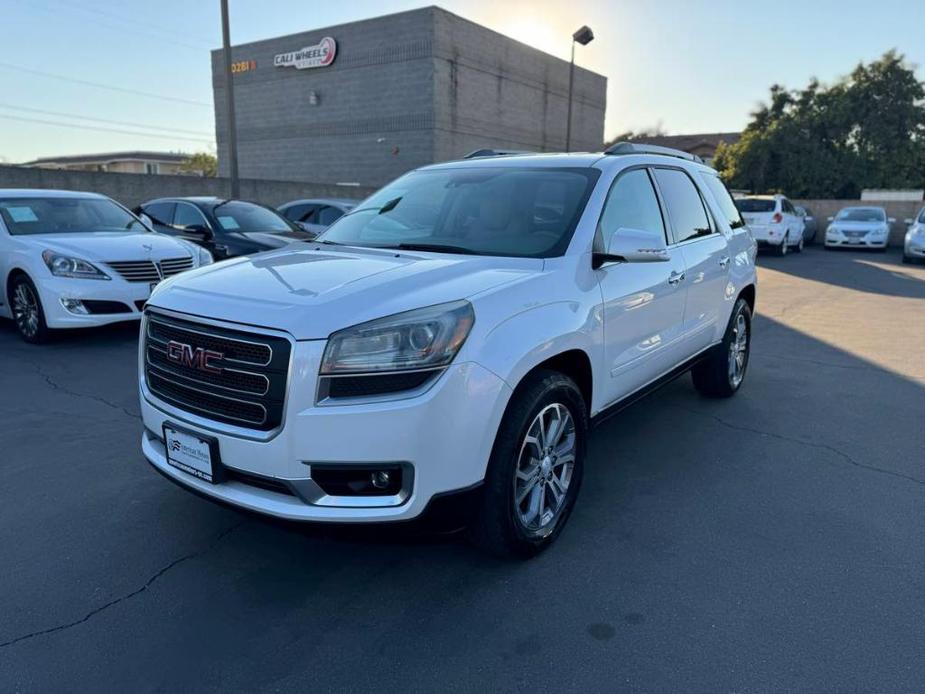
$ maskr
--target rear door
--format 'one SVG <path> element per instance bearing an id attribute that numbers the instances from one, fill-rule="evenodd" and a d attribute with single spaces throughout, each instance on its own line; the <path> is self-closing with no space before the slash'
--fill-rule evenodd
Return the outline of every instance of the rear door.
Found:
<path id="1" fill-rule="evenodd" d="M 683 257 L 679 249 L 669 247 L 670 260 L 666 262 L 605 264 L 597 271 L 603 298 L 606 381 L 605 399 L 609 403 L 618 400 L 661 376 L 682 360 L 681 330 L 684 311 L 685 288 L 680 278 L 684 275 Z M 595 249 L 605 249 L 611 235 L 621 228 L 659 231 L 668 241 L 667 224 L 647 168 L 641 167 L 622 172 L 612 185 L 602 212 L 595 238 Z"/>
<path id="2" fill-rule="evenodd" d="M 654 170 L 655 178 L 670 219 L 674 242 L 681 253 L 686 267 L 685 285 L 687 294 L 683 322 L 684 359 L 689 358 L 712 344 L 725 326 L 719 326 L 725 303 L 724 294 L 729 274 L 730 252 L 726 236 L 720 232 L 717 224 L 709 211 L 702 192 L 692 176 L 686 170 L 670 167 L 659 167 Z"/>

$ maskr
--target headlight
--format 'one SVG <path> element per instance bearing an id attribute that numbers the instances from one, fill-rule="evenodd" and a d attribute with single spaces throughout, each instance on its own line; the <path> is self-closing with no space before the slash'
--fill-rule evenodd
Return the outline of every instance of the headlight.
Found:
<path id="1" fill-rule="evenodd" d="M 109 280 L 110 277 L 88 262 L 81 259 L 62 255 L 46 249 L 42 254 L 43 259 L 52 274 L 59 277 L 90 279 Z"/>
<path id="2" fill-rule="evenodd" d="M 471 304 L 466 301 L 457 301 L 402 313 L 368 322 L 334 333 L 327 342 L 320 370 L 321 375 L 356 374 L 374 374 L 387 372 L 430 369 L 445 366 L 451 362 L 465 341 L 474 322 L 474 314 Z"/>
<path id="3" fill-rule="evenodd" d="M 212 264 L 214 261 L 214 259 L 210 252 L 206 249 L 198 246 L 195 246 L 196 251 L 198 260 L 197 267 L 201 267 Z"/>

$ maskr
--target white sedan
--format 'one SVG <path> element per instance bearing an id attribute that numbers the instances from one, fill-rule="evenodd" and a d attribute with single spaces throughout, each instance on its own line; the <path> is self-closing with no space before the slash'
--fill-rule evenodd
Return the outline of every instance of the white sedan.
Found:
<path id="1" fill-rule="evenodd" d="M 919 261 L 925 262 L 925 207 L 919 213 L 916 218 L 905 220 L 909 227 L 904 239 L 904 247 L 903 262 L 908 263 Z"/>
<path id="2" fill-rule="evenodd" d="M 40 190 L 0 190 L 0 306 L 0 317 L 12 318 L 22 338 L 31 343 L 44 342 L 52 329 L 89 327 L 139 318 L 153 287 L 162 279 L 213 262 L 208 251 L 185 241 L 154 233 L 140 219 L 111 199 L 98 194 Z"/>
<path id="3" fill-rule="evenodd" d="M 886 251 L 889 241 L 891 223 L 895 222 L 895 218 L 889 218 L 883 207 L 863 206 L 844 207 L 835 217 L 830 217 L 825 237 L 825 249 L 841 247 L 869 248 L 881 251 Z"/>

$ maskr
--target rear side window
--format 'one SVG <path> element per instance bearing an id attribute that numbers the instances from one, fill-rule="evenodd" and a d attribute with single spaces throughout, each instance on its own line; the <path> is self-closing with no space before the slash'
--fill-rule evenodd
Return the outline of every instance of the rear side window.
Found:
<path id="1" fill-rule="evenodd" d="M 311 218 L 319 206 L 315 204 L 298 204 L 287 208 L 283 214 L 287 218 L 292 221 L 297 222 L 309 223 L 315 221 Z"/>
<path id="2" fill-rule="evenodd" d="M 679 170 L 658 168 L 654 170 L 655 178 L 667 208 L 667 212 L 678 243 L 694 238 L 712 234 L 712 228 L 700 194 L 693 182 L 687 174 Z"/>
<path id="3" fill-rule="evenodd" d="M 175 206 L 175 203 L 167 202 L 156 202 L 142 207 L 142 211 L 156 224 L 163 226 L 167 226 L 171 223 Z"/>
<path id="4" fill-rule="evenodd" d="M 617 179 L 610 191 L 601 216 L 595 241 L 596 250 L 604 251 L 607 247 L 611 237 L 618 229 L 625 228 L 649 231 L 657 231 L 665 237 L 665 228 L 659 204 L 648 173 L 643 169 L 636 169 L 623 174 Z"/>
<path id="5" fill-rule="evenodd" d="M 206 222 L 202 214 L 197 208 L 190 204 L 177 204 L 173 226 L 178 229 L 185 229 L 191 227 L 202 227 L 206 226 Z"/>
<path id="6" fill-rule="evenodd" d="M 718 206 L 731 229 L 736 229 L 746 226 L 735 203 L 724 184 L 718 176 L 713 174 L 704 174 L 702 178 L 716 201 Z"/>

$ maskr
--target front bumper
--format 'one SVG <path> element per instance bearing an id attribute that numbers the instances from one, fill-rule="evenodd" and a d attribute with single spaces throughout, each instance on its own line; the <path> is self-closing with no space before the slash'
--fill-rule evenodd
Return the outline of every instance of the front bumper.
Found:
<path id="1" fill-rule="evenodd" d="M 47 277 L 34 281 L 38 290 L 48 327 L 55 329 L 99 326 L 116 322 L 140 319 L 143 302 L 150 297 L 150 284 L 145 282 L 133 283 L 120 279 L 102 280 L 75 279 L 55 277 Z M 87 301 L 114 302 L 123 306 L 127 310 L 116 313 L 100 313 L 82 314 L 71 312 L 62 305 L 61 299 L 73 299 Z"/>
<path id="2" fill-rule="evenodd" d="M 839 233 L 826 232 L 825 247 L 832 247 L 869 248 L 875 248 L 879 249 L 886 248 L 889 240 L 889 236 L 873 237 L 869 234 L 861 237 L 849 237 Z"/>
<path id="3" fill-rule="evenodd" d="M 141 444 L 146 459 L 163 475 L 200 494 L 234 506 L 288 520 L 342 522 L 374 522 L 407 520 L 419 516 L 433 497 L 473 486 L 482 481 L 497 431 L 511 391 L 501 379 L 472 361 L 451 365 L 425 392 L 409 397 L 336 405 L 315 403 L 316 379 L 325 341 L 294 342 L 284 419 L 278 430 L 262 433 L 212 422 L 177 409 L 157 399 L 140 379 L 143 431 Z M 339 465 L 402 464 L 412 470 L 410 490 L 401 497 L 318 497 L 311 475 L 312 464 Z M 230 479 L 213 485 L 167 464 L 162 433 L 163 423 L 170 423 L 192 432 L 217 438 L 221 465 L 232 470 Z"/>
<path id="4" fill-rule="evenodd" d="M 906 241 L 904 245 L 904 252 L 906 256 L 916 258 L 925 258 L 925 236 L 919 235 Z"/>

